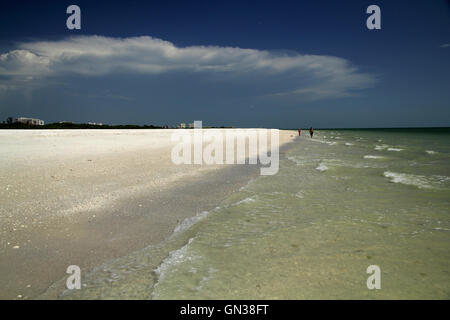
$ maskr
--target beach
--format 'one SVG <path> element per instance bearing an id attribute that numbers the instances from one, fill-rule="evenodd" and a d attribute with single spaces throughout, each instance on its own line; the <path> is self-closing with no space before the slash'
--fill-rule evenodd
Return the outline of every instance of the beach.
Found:
<path id="1" fill-rule="evenodd" d="M 279 171 L 274 175 L 261 175 L 260 165 L 215 165 L 173 164 L 171 155 L 175 142 L 171 140 L 172 130 L 68 130 L 2 131 L 0 135 L 1 153 L 1 227 L 0 296 L 7 299 L 449 299 L 450 226 L 449 211 L 450 180 L 448 130 L 316 130 L 314 138 L 291 131 L 280 130 Z M 67 290 L 66 284 L 68 265 L 78 265 L 82 273 L 82 290 Z M 369 290 L 367 286 L 368 268 L 375 265 L 381 269 L 381 290 Z"/>
<path id="2" fill-rule="evenodd" d="M 259 174 L 258 167 L 249 165 L 175 165 L 171 160 L 171 151 L 175 144 L 170 138 L 175 130 L 156 130 L 5 130 L 0 133 L 0 174 L 1 178 L 0 201 L 0 299 L 30 299 L 38 297 L 57 298 L 59 293 L 45 295 L 49 287 L 67 276 L 66 269 L 69 265 L 77 265 L 86 272 L 107 261 L 125 256 L 137 250 L 160 243 L 173 233 L 174 229 L 187 218 L 216 207 L 219 202 L 236 192 L 253 177 Z M 294 140 L 296 131 L 280 131 L 280 146 Z"/>
<path id="3" fill-rule="evenodd" d="M 298 137 L 280 154 L 280 171 L 274 176 L 255 175 L 235 192 L 230 193 L 209 210 L 205 210 L 177 225 L 173 233 L 157 245 L 150 245 L 99 265 L 84 275 L 82 290 L 64 290 L 64 278 L 38 298 L 83 299 L 387 299 L 449 299 L 450 226 L 449 211 L 450 204 L 449 131 L 418 129 L 388 130 L 317 130 L 312 140 L 309 135 Z M 370 289 L 367 284 L 373 265 L 380 269 L 380 289 Z"/>

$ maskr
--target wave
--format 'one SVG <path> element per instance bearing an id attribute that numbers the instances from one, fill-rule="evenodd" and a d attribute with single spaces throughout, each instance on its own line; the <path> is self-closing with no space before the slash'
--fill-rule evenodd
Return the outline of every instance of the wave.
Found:
<path id="1" fill-rule="evenodd" d="M 389 146 L 390 145 L 383 144 L 381 145 L 377 145 L 375 146 L 375 150 L 378 150 L 379 151 L 387 149 Z"/>
<path id="2" fill-rule="evenodd" d="M 387 172 L 384 172 L 384 176 L 390 179 L 390 181 L 394 183 L 398 183 L 408 185 L 412 185 L 421 188 L 431 188 L 431 187 L 426 179 L 426 177 L 422 176 L 409 174 L 399 173 L 389 171 L 385 171 Z"/>
<path id="3" fill-rule="evenodd" d="M 426 150 L 426 153 L 432 155 L 438 153 L 436 151 L 430 150 Z"/>
<path id="4" fill-rule="evenodd" d="M 321 163 L 320 163 L 318 167 L 316 167 L 316 170 L 323 172 L 327 170 L 328 170 L 328 168 L 325 164 Z"/>
<path id="5" fill-rule="evenodd" d="M 438 175 L 428 176 L 399 173 L 388 171 L 384 172 L 384 176 L 390 179 L 391 182 L 396 183 L 415 186 L 419 188 L 426 189 L 436 189 L 447 188 L 450 181 L 450 177 Z"/>
<path id="6" fill-rule="evenodd" d="M 384 151 L 382 150 L 393 151 L 397 151 L 395 152 L 403 151 L 403 149 L 401 148 L 393 147 L 386 144 L 382 144 L 380 145 L 376 145 L 374 149 L 378 151 Z"/>
<path id="7" fill-rule="evenodd" d="M 354 144 L 352 143 L 346 142 L 345 145 L 347 146 L 351 146 Z"/>
<path id="8" fill-rule="evenodd" d="M 395 148 L 389 147 L 391 148 L 387 148 L 387 151 L 392 151 L 399 152 L 404 150 L 400 148 Z"/>
<path id="9" fill-rule="evenodd" d="M 366 159 L 382 159 L 385 157 L 380 156 L 368 155 L 364 155 L 363 158 Z"/>
<path id="10" fill-rule="evenodd" d="M 367 162 L 361 161 L 343 160 L 337 159 L 315 159 L 316 161 L 320 161 L 318 167 L 314 168 L 320 171 L 324 171 L 331 168 L 341 167 L 348 168 L 362 169 L 371 168 L 378 168 L 379 166 L 375 164 L 370 164 L 370 166 Z M 377 156 L 372 156 L 375 157 Z"/>
<path id="11" fill-rule="evenodd" d="M 257 201 L 253 198 L 255 197 L 248 197 L 244 199 L 237 202 L 233 204 L 232 205 L 232 206 L 236 206 L 242 204 L 253 202 Z"/>
<path id="12" fill-rule="evenodd" d="M 169 271 L 175 266 L 187 260 L 193 259 L 194 257 L 187 254 L 190 245 L 195 238 L 196 237 L 189 239 L 188 243 L 179 249 L 173 251 L 169 253 L 168 257 L 164 259 L 158 267 L 154 271 L 157 278 L 153 287 L 156 289 L 164 278 L 165 278 Z M 152 298 L 155 298 L 156 290 L 153 290 Z"/>
<path id="13" fill-rule="evenodd" d="M 199 221 L 203 219 L 211 213 L 208 211 L 204 211 L 200 213 L 199 213 L 196 215 L 195 216 L 184 219 L 181 223 L 176 226 L 173 232 L 175 234 L 177 233 L 188 229 L 193 225 Z M 217 207 L 213 210 L 217 210 L 221 208 L 220 207 Z"/>
<path id="14" fill-rule="evenodd" d="M 445 231 L 450 231 L 450 229 L 438 227 L 436 228 L 434 228 L 434 230 Z"/>
<path id="15" fill-rule="evenodd" d="M 198 213 L 193 217 L 189 217 L 185 219 L 174 228 L 173 234 L 176 234 L 183 231 L 188 229 L 193 225 L 202 220 L 211 214 L 211 211 L 205 211 Z M 235 206 L 256 201 L 255 199 L 256 195 L 252 197 L 248 197 L 244 199 L 230 205 L 228 206 Z M 212 212 L 217 211 L 221 209 L 222 208 L 218 206 L 212 210 Z"/>

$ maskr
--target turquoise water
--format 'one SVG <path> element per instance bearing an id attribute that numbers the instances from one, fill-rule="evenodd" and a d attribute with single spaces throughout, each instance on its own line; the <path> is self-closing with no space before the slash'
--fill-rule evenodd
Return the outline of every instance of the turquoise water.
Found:
<path id="1" fill-rule="evenodd" d="M 450 252 L 450 157 L 449 132 L 403 130 L 399 131 L 365 130 L 318 130 L 313 140 L 305 136 L 298 138 L 280 160 L 280 169 L 278 175 L 258 177 L 211 212 L 206 212 L 181 224 L 173 236 L 160 246 L 150 247 L 102 266 L 87 278 L 85 290 L 64 295 L 69 298 L 212 299 L 450 299 L 450 276 L 449 272 Z M 381 290 L 369 290 L 366 285 L 367 275 L 366 270 L 372 264 L 381 268 Z"/>

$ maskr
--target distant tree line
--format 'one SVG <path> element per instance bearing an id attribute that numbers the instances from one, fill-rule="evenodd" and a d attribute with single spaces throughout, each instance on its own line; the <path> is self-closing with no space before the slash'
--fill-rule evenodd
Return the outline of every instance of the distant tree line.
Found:
<path id="1" fill-rule="evenodd" d="M 95 124 L 83 123 L 61 122 L 51 123 L 43 125 L 34 125 L 26 124 L 14 121 L 14 118 L 9 117 L 0 124 L 0 129 L 167 129 L 171 128 L 167 125 L 162 126 L 148 125 L 117 125 Z M 206 126 L 202 128 L 235 128 L 232 126 Z"/>
<path id="2" fill-rule="evenodd" d="M 16 122 L 15 123 L 12 117 L 8 117 L 3 123 L 0 123 L 0 129 L 159 129 L 164 128 L 160 126 L 148 125 L 139 126 L 141 125 L 100 125 L 81 123 L 77 123 L 63 122 L 53 123 L 42 125 L 32 125 Z"/>

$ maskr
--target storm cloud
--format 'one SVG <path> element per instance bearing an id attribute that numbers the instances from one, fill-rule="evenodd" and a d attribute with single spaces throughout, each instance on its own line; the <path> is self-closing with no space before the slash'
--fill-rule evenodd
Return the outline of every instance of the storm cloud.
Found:
<path id="1" fill-rule="evenodd" d="M 220 79 L 223 85 L 240 83 L 245 87 L 251 87 L 248 83 L 252 83 L 260 89 L 252 91 L 254 95 L 277 97 L 292 96 L 302 98 L 332 98 L 346 96 L 357 90 L 372 86 L 376 80 L 373 75 L 360 72 L 348 61 L 342 58 L 330 56 L 272 52 L 263 50 L 245 49 L 233 47 L 201 46 L 177 47 L 173 43 L 147 36 L 124 38 L 111 38 L 100 36 L 79 36 L 56 41 L 40 41 L 19 43 L 16 49 L 0 55 L 0 82 L 4 90 L 29 85 L 36 81 L 45 86 L 46 79 L 57 79 L 64 82 L 64 78 L 76 75 L 87 77 L 106 77 L 116 74 L 136 75 L 152 77 L 163 74 L 201 75 L 203 78 Z"/>

